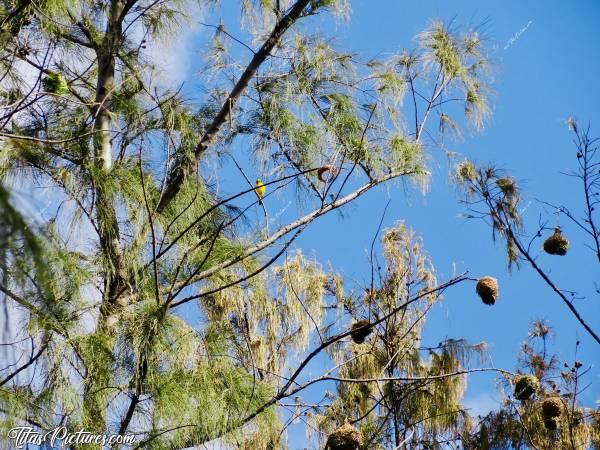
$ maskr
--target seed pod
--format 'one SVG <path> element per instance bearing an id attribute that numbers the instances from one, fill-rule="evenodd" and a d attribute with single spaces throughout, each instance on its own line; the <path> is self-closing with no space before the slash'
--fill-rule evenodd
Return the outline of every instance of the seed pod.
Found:
<path id="1" fill-rule="evenodd" d="M 561 232 L 560 227 L 556 227 L 552 236 L 548 237 L 544 242 L 543 247 L 546 252 L 551 255 L 557 255 L 562 256 L 566 254 L 569 246 L 569 241 L 563 236 Z"/>
<path id="2" fill-rule="evenodd" d="M 514 395 L 517 400 L 521 401 L 530 399 L 540 388 L 540 384 L 538 378 L 532 375 L 523 375 L 516 378 L 515 386 L 514 391 Z"/>
<path id="3" fill-rule="evenodd" d="M 494 305 L 496 300 L 498 296 L 498 283 L 496 279 L 490 276 L 486 276 L 479 279 L 476 286 L 476 291 L 479 296 L 484 304 L 489 305 Z"/>
<path id="4" fill-rule="evenodd" d="M 343 425 L 337 428 L 328 438 L 325 449 L 328 450 L 357 450 L 363 444 L 363 435 L 359 430 L 346 421 Z"/>
<path id="5" fill-rule="evenodd" d="M 352 332 L 351 337 L 354 342 L 358 344 L 362 344 L 365 340 L 372 332 L 372 327 L 366 327 L 371 323 L 367 320 L 360 320 L 352 324 L 351 328 Z"/>
<path id="6" fill-rule="evenodd" d="M 20 47 L 17 51 L 18 56 L 23 58 L 29 55 L 31 50 L 28 45 L 23 45 L 25 46 Z"/>

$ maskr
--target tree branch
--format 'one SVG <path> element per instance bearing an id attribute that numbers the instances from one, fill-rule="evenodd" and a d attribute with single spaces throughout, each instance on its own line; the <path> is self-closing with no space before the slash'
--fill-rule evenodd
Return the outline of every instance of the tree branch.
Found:
<path id="1" fill-rule="evenodd" d="M 284 34 L 300 17 L 305 8 L 311 0 L 298 0 L 289 11 L 275 26 L 269 37 L 255 54 L 226 99 L 217 115 L 202 137 L 195 150 L 195 157 L 197 161 L 209 146 L 231 113 L 233 106 L 246 88 L 254 75 Z M 174 167 L 157 207 L 159 213 L 164 210 L 180 190 L 183 183 L 189 174 L 191 169 L 190 165 L 183 165 L 179 164 Z"/>
<path id="2" fill-rule="evenodd" d="M 386 181 L 405 175 L 411 174 L 413 172 L 396 171 L 374 179 L 353 192 L 331 203 L 326 204 L 319 208 L 291 223 L 281 228 L 266 239 L 248 248 L 239 254 L 197 274 L 193 279 L 188 280 L 188 283 L 198 282 L 211 276 L 218 272 L 244 260 L 249 257 L 271 246 L 277 241 L 294 230 L 307 224 L 331 211 L 339 208 L 359 197 L 372 188 Z M 199 294 L 174 303 L 170 306 L 174 307 L 205 294 Z"/>
<path id="3" fill-rule="evenodd" d="M 46 340 L 35 355 L 32 355 L 28 362 L 23 365 L 16 370 L 5 378 L 4 380 L 0 381 L 0 387 L 7 383 L 21 372 L 26 369 L 36 361 L 43 353 L 49 345 L 49 340 Z"/>

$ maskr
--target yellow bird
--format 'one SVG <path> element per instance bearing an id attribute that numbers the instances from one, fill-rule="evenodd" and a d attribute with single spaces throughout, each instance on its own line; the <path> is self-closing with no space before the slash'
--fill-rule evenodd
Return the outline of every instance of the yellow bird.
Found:
<path id="1" fill-rule="evenodd" d="M 262 181 L 259 179 L 257 179 L 255 184 L 255 188 L 254 190 L 260 202 L 262 203 L 262 200 L 265 194 L 266 188 Z"/>

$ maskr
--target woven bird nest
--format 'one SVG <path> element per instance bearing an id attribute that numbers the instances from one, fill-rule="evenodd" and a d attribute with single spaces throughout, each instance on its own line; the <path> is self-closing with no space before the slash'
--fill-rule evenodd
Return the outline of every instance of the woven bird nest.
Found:
<path id="1" fill-rule="evenodd" d="M 547 418 L 549 419 L 544 419 L 544 424 L 545 428 L 549 431 L 556 431 L 558 427 L 558 423 L 556 419 L 554 418 Z"/>
<path id="2" fill-rule="evenodd" d="M 559 397 L 549 397 L 543 401 L 542 406 L 542 415 L 544 419 L 554 419 L 560 416 L 562 412 L 563 408 L 563 404 Z"/>
<path id="3" fill-rule="evenodd" d="M 326 165 L 321 167 L 317 170 L 317 174 L 318 178 L 321 182 L 326 182 L 330 180 L 336 176 L 337 174 L 337 168 L 333 166 L 329 165 Z M 328 174 L 326 178 L 325 174 Z"/>
<path id="4" fill-rule="evenodd" d="M 496 279 L 490 276 L 486 276 L 479 279 L 476 286 L 476 291 L 479 296 L 484 304 L 489 305 L 494 305 L 496 300 L 498 296 L 498 283 Z"/>
<path id="5" fill-rule="evenodd" d="M 530 399 L 540 388 L 540 384 L 538 378 L 532 375 L 523 375 L 516 378 L 514 393 L 515 398 L 521 401 Z"/>
<path id="6" fill-rule="evenodd" d="M 325 449 L 328 450 L 357 450 L 363 444 L 363 435 L 358 429 L 351 425 L 346 421 L 343 425 L 337 428 L 328 438 Z"/>
<path id="7" fill-rule="evenodd" d="M 359 391 L 365 396 L 367 396 L 371 394 L 372 390 L 372 388 L 370 384 L 366 382 L 362 383 L 359 383 Z"/>
<path id="8" fill-rule="evenodd" d="M 557 227 L 552 235 L 545 240 L 543 246 L 545 252 L 551 255 L 557 255 L 562 256 L 566 254 L 569 246 L 569 241 L 563 236 L 559 227 Z"/>
<path id="9" fill-rule="evenodd" d="M 364 320 L 360 320 L 352 324 L 351 329 L 352 330 L 351 337 L 354 342 L 358 344 L 362 344 L 365 340 L 372 332 L 372 328 L 367 326 L 371 323 L 366 319 Z"/>

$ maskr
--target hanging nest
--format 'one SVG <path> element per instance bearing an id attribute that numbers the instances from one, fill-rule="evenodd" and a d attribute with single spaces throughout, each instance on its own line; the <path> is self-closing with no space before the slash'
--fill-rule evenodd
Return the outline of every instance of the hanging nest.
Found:
<path id="1" fill-rule="evenodd" d="M 363 444 L 363 435 L 359 430 L 346 421 L 343 425 L 337 428 L 328 438 L 325 448 L 327 450 L 357 450 Z"/>
<path id="2" fill-rule="evenodd" d="M 366 319 L 364 320 L 360 320 L 352 324 L 351 329 L 352 330 L 351 337 L 354 342 L 358 344 L 362 344 L 365 340 L 372 332 L 372 327 L 367 327 L 371 323 Z M 362 328 L 366 327 L 368 328 Z"/>
<path id="3" fill-rule="evenodd" d="M 549 431 L 556 431 L 558 427 L 558 423 L 556 419 L 554 418 L 546 418 L 548 419 L 544 419 L 544 424 L 545 428 Z"/>
<path id="4" fill-rule="evenodd" d="M 334 166 L 328 165 L 326 165 L 321 167 L 317 170 L 317 174 L 318 178 L 321 182 L 326 182 L 330 180 L 337 175 L 337 170 Z M 323 176 L 328 173 L 327 178 Z"/>
<path id="5" fill-rule="evenodd" d="M 371 394 L 372 390 L 372 388 L 370 384 L 366 382 L 362 382 L 364 383 L 359 383 L 359 390 L 365 397 Z"/>
<path id="6" fill-rule="evenodd" d="M 50 71 L 42 82 L 44 90 L 47 92 L 59 95 L 64 95 L 69 92 L 69 88 L 65 78 L 62 74 L 55 72 Z"/>
<path id="7" fill-rule="evenodd" d="M 484 304 L 489 305 L 494 305 L 496 300 L 498 296 L 498 283 L 496 279 L 490 276 L 486 276 L 479 279 L 476 286 L 476 291 L 479 296 Z"/>
<path id="8" fill-rule="evenodd" d="M 555 419 L 561 415 L 563 408 L 563 404 L 559 397 L 549 397 L 543 401 L 542 406 L 542 415 L 544 420 L 549 419 Z"/>
<path id="9" fill-rule="evenodd" d="M 547 238 L 544 242 L 543 247 L 545 252 L 551 255 L 557 255 L 562 256 L 566 254 L 569 246 L 569 241 L 563 236 L 559 227 L 556 227 L 554 231 L 553 235 Z"/>
<path id="10" fill-rule="evenodd" d="M 538 378 L 532 375 L 523 375 L 516 378 L 515 386 L 514 391 L 514 395 L 517 400 L 522 401 L 530 399 L 540 388 L 540 384 Z"/>

